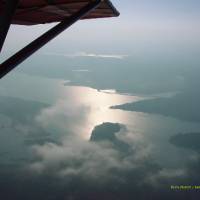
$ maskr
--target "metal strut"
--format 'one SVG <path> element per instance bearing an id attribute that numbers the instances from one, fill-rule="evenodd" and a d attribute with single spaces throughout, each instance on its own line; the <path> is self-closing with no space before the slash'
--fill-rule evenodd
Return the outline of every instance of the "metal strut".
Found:
<path id="1" fill-rule="evenodd" d="M 12 19 L 12 17 L 13 17 L 16 10 L 17 6 L 19 2 L 19 0 L 6 0 L 5 3 L 5 5 L 3 9 L 2 14 L 0 17 L 0 53 L 2 49 L 2 48 L 8 32 Z"/>
<path id="2" fill-rule="evenodd" d="M 77 21 L 86 15 L 94 9 L 100 4 L 102 0 L 94 0 L 96 1 L 92 1 L 89 3 L 84 7 L 70 17 L 65 19 L 57 25 L 45 33 L 35 40 L 19 51 L 1 64 L 0 65 L 0 79 L 3 77 L 12 70 L 38 50 L 46 44 L 51 40 L 53 39 L 62 32 L 68 28 L 72 25 Z"/>

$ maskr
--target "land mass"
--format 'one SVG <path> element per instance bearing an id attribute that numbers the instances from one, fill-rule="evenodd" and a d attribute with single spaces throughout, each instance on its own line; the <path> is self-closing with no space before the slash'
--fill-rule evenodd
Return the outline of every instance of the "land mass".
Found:
<path id="1" fill-rule="evenodd" d="M 26 145 L 43 144 L 46 142 L 54 142 L 55 140 L 52 135 L 52 134 L 46 131 L 40 124 L 35 121 L 35 116 L 43 109 L 48 107 L 49 105 L 47 104 L 35 101 L 25 100 L 13 97 L 1 96 L 0 97 L 0 123 L 1 135 L 0 140 L 4 141 L 6 140 L 4 136 L 5 134 L 8 141 L 6 142 L 8 143 L 13 141 L 13 138 L 16 138 L 14 143 L 20 142 L 20 147 L 24 144 Z M 11 119 L 11 123 L 6 122 L 4 118 L 5 117 Z"/>
<path id="2" fill-rule="evenodd" d="M 106 122 L 95 127 L 92 132 L 90 139 L 91 142 L 109 142 L 114 146 L 112 147 L 122 153 L 127 153 L 130 149 L 129 145 L 125 143 L 117 138 L 116 133 L 118 133 L 124 125 L 118 123 L 114 123 Z"/>
<path id="3" fill-rule="evenodd" d="M 115 123 L 106 122 L 104 123 L 100 124 L 102 125 L 98 125 L 93 129 L 90 139 L 90 141 L 97 141 L 95 142 L 100 141 L 107 140 L 112 141 L 116 138 L 115 133 L 119 132 L 121 128 L 120 125 L 121 124 Z"/>
<path id="4" fill-rule="evenodd" d="M 13 119 L 13 120 L 22 122 L 23 123 L 32 122 L 33 117 L 42 109 L 48 107 L 49 105 L 47 104 L 34 101 L 19 99 L 19 98 L 3 96 L 0 96 L 0 114 L 1 114 Z"/>
<path id="5" fill-rule="evenodd" d="M 199 99 L 197 95 L 195 99 L 194 97 L 193 99 L 194 95 L 187 94 L 183 93 L 185 94 L 178 94 L 173 97 L 169 98 L 159 98 L 146 100 L 142 100 L 137 102 L 124 104 L 120 105 L 112 106 L 111 109 L 119 109 L 127 111 L 132 111 L 148 113 L 153 114 L 159 114 L 165 116 L 173 117 L 181 120 L 199 122 L 200 120 L 200 113 L 198 109 L 197 108 L 199 107 L 200 97 Z"/>

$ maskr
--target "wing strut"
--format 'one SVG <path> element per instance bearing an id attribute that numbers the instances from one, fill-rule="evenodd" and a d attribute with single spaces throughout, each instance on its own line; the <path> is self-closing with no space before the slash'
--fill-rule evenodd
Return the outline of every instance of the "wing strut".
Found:
<path id="1" fill-rule="evenodd" d="M 5 6 L 3 10 L 2 15 L 0 17 L 0 52 L 1 52 L 3 45 L 9 29 L 12 19 L 13 15 L 14 16 L 17 6 L 19 2 L 19 0 L 6 0 L 5 2 Z"/>
<path id="2" fill-rule="evenodd" d="M 12 70 L 38 50 L 46 44 L 51 40 L 53 39 L 66 29 L 93 10 L 94 9 L 100 4 L 102 0 L 94 0 L 89 3 L 78 11 L 78 12 L 74 14 L 70 17 L 65 19 L 57 25 L 45 33 L 29 44 L 25 47 L 9 58 L 1 64 L 0 65 L 0 79 L 3 77 Z"/>

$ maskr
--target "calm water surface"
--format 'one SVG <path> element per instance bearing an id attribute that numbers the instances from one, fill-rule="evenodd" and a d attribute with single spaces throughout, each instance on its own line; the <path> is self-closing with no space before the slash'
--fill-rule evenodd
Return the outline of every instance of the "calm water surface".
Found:
<path id="1" fill-rule="evenodd" d="M 189 150 L 178 148 L 169 143 L 169 139 L 171 136 L 181 132 L 191 132 L 200 131 L 200 124 L 198 123 L 185 122 L 173 118 L 157 115 L 134 112 L 130 112 L 119 110 L 113 110 L 109 108 L 111 106 L 145 99 L 141 96 L 135 96 L 116 94 L 114 90 L 99 91 L 97 90 L 85 87 L 66 86 L 66 80 L 48 79 L 20 74 L 15 73 L 8 76 L 5 79 L 1 80 L 0 89 L 1 96 L 7 96 L 21 98 L 19 99 L 31 100 L 48 104 L 48 106 L 40 111 L 34 118 L 47 132 L 51 132 L 61 138 L 68 134 L 73 134 L 85 140 L 88 140 L 94 127 L 104 122 L 111 122 L 124 124 L 130 134 L 135 137 L 135 139 L 144 144 L 144 150 L 149 152 L 154 160 L 162 166 L 171 169 L 181 169 L 189 162 L 195 159 L 196 153 Z M 18 148 L 13 144 L 17 141 L 12 139 L 12 144 L 6 147 Z M 7 152 L 5 144 L 1 150 Z M 7 117 L 1 116 L 5 121 Z M 3 139 L 1 134 L 1 141 Z"/>

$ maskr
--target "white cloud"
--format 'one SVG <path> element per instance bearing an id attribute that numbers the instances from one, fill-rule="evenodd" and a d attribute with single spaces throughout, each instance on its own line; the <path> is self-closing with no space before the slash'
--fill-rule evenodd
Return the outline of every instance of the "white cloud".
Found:
<path id="1" fill-rule="evenodd" d="M 53 106 L 42 109 L 40 113 L 36 116 L 36 120 L 42 127 L 47 129 L 48 130 L 55 130 L 63 135 L 69 134 L 71 135 L 75 135 L 80 132 L 83 131 L 82 129 L 87 121 L 84 120 L 90 111 L 90 107 L 88 106 L 82 106 L 79 104 L 71 99 L 59 99 Z M 73 104 L 76 104 L 76 106 L 71 106 L 72 102 L 70 101 L 73 101 Z"/>
<path id="2" fill-rule="evenodd" d="M 117 171 L 123 172 L 124 174 L 129 173 L 149 173 L 149 169 L 144 169 L 144 163 L 148 162 L 148 154 L 151 152 L 140 153 L 141 158 L 138 158 L 138 153 L 144 151 L 144 146 L 141 142 L 138 136 L 134 137 L 129 136 L 132 134 L 123 129 L 126 132 L 120 132 L 121 136 L 117 135 L 116 136 L 117 139 L 133 146 L 130 146 L 130 153 L 125 153 L 118 148 L 116 149 L 110 141 L 98 142 L 92 142 L 82 139 L 79 137 L 75 137 L 75 135 L 69 135 L 63 138 L 60 144 L 48 143 L 41 145 L 32 146 L 33 154 L 36 160 L 27 167 L 32 171 L 39 174 L 43 174 L 48 173 L 54 176 L 62 178 L 68 178 L 76 176 L 88 180 L 108 181 L 112 179 L 119 178 Z M 152 160 L 149 161 L 152 163 Z"/>
<path id="3" fill-rule="evenodd" d="M 76 53 L 69 54 L 53 53 L 42 53 L 45 55 L 59 56 L 63 56 L 72 58 L 81 57 L 87 57 L 100 58 L 104 59 L 108 58 L 113 59 L 117 59 L 121 60 L 127 58 L 128 56 L 129 55 L 119 54 L 100 54 L 92 53 L 82 52 L 78 52 Z"/>
<path id="4" fill-rule="evenodd" d="M 37 117 L 37 121 L 49 130 L 55 130 L 57 135 L 59 128 L 62 136 L 59 143 L 46 143 L 42 145 L 37 145 L 32 147 L 34 160 L 28 167 L 33 173 L 43 174 L 47 173 L 60 178 L 73 178 L 74 176 L 85 179 L 109 181 L 119 177 L 118 172 L 123 173 L 125 177 L 128 173 L 137 174 L 141 174 L 145 176 L 150 177 L 148 181 L 151 182 L 155 179 L 156 175 L 152 175 L 152 173 L 159 173 L 154 165 L 154 162 L 150 156 L 152 151 L 152 146 L 145 141 L 142 134 L 130 132 L 122 125 L 121 131 L 115 134 L 117 140 L 129 146 L 131 148 L 126 152 L 120 148 L 120 144 L 116 149 L 115 143 L 111 143 L 111 141 L 101 142 L 92 142 L 88 141 L 82 137 L 84 124 L 89 122 L 82 119 L 86 118 L 90 108 L 84 107 L 80 107 L 78 103 L 77 104 L 76 109 L 72 108 L 70 102 L 63 99 L 60 99 L 56 104 L 48 108 L 45 108 Z"/>
<path id="5" fill-rule="evenodd" d="M 79 176 L 83 177 L 92 178 L 103 177 L 108 178 L 109 170 L 122 166 L 120 160 L 118 152 L 106 144 L 101 144 L 101 145 L 91 142 L 75 139 L 76 138 L 67 137 L 61 145 L 54 144 L 48 143 L 42 146 L 34 146 L 33 149 L 34 154 L 37 156 L 39 160 L 35 162 L 30 165 L 30 169 L 36 172 L 43 173 L 47 171 L 59 177 L 74 176 Z"/>
<path id="6" fill-rule="evenodd" d="M 126 59 L 124 58 L 128 57 L 128 55 L 124 55 L 110 54 L 99 54 L 91 53 L 82 52 L 72 55 L 75 57 L 90 57 L 101 58 L 105 58 L 120 59 Z M 71 55 L 65 55 L 68 56 L 73 56 Z"/>
<path id="7" fill-rule="evenodd" d="M 162 169 L 158 171 L 158 173 L 151 174 L 151 175 L 146 177 L 146 180 L 144 180 L 144 182 L 151 183 L 151 184 L 156 186 L 159 187 L 157 186 L 162 186 L 163 182 L 163 180 L 168 180 L 169 182 L 169 179 L 172 183 L 176 183 L 174 182 L 180 179 L 178 178 L 185 178 L 187 175 L 187 170 L 183 168 L 176 169 L 172 168 L 162 168 Z"/>

